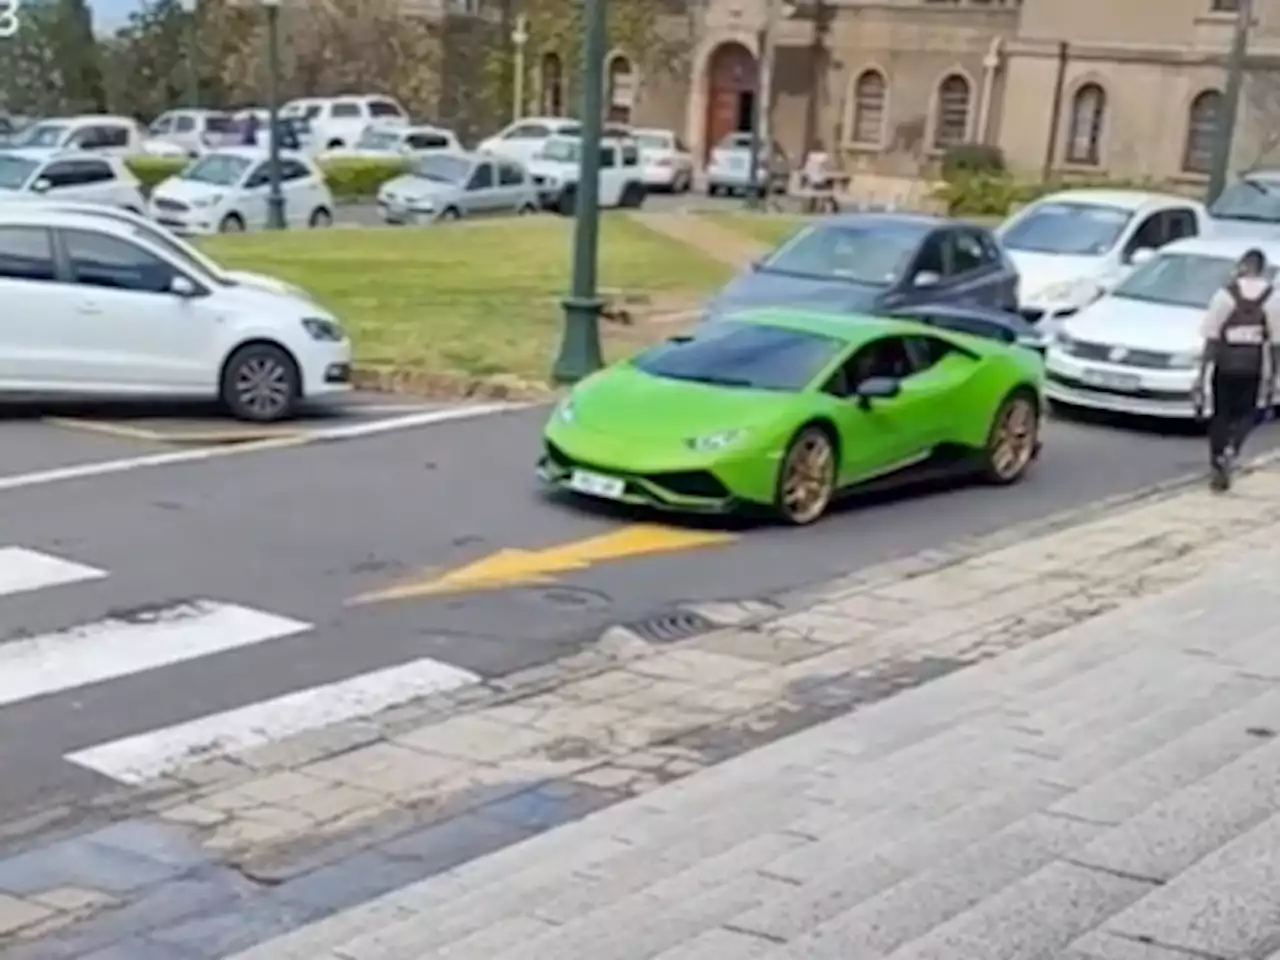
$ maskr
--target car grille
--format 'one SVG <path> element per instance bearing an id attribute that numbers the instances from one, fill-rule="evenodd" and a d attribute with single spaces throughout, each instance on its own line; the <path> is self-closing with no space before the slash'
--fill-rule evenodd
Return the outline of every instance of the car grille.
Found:
<path id="1" fill-rule="evenodd" d="M 1120 348 L 1112 345 L 1081 341 L 1075 341 L 1065 350 L 1069 354 L 1078 358 L 1109 363 L 1121 366 L 1152 369 L 1167 369 L 1172 365 L 1173 354 L 1162 352 Z M 1124 350 L 1121 355 L 1112 354 L 1116 350 Z"/>
<path id="2" fill-rule="evenodd" d="M 191 207 L 186 203 L 179 201 L 161 197 L 154 200 L 154 204 L 157 209 L 172 211 L 188 211 Z"/>

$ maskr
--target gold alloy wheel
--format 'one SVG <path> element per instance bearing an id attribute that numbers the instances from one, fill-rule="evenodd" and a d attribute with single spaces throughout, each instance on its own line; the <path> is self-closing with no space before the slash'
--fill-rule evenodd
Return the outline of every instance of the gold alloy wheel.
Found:
<path id="1" fill-rule="evenodd" d="M 1019 395 L 1008 400 L 1003 407 L 994 429 L 990 449 L 990 464 L 992 473 L 997 480 L 1008 482 L 1016 479 L 1023 473 L 1034 456 L 1038 430 L 1038 417 L 1034 404 L 1029 398 Z"/>
<path id="2" fill-rule="evenodd" d="M 830 438 L 822 430 L 810 428 L 801 433 L 788 449 L 782 466 L 780 499 L 780 507 L 788 520 L 796 524 L 809 524 L 821 517 L 831 502 L 834 490 L 835 470 L 835 452 Z"/>

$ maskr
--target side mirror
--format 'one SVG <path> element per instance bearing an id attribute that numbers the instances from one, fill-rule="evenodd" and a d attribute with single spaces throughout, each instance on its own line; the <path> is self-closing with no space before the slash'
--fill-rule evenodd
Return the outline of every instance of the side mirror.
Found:
<path id="1" fill-rule="evenodd" d="M 912 285 L 917 288 L 923 288 L 935 286 L 941 281 L 941 275 L 932 271 L 922 271 L 913 278 Z"/>
<path id="2" fill-rule="evenodd" d="M 194 283 L 187 276 L 177 275 L 171 281 L 169 290 L 172 294 L 183 299 L 187 299 L 195 297 L 198 292 Z"/>
<path id="3" fill-rule="evenodd" d="M 860 407 L 864 409 L 869 409 L 873 400 L 881 400 L 893 398 L 900 393 L 900 384 L 897 379 L 890 377 L 872 377 L 860 383 L 855 392 L 855 396 Z"/>
<path id="4" fill-rule="evenodd" d="M 32 188 L 34 192 L 42 194 L 48 192 L 52 186 L 51 182 L 45 178 L 39 178 L 33 183 Z"/>
<path id="5" fill-rule="evenodd" d="M 1146 263 L 1152 260 L 1156 255 L 1155 249 L 1143 247 L 1133 251 L 1129 258 L 1129 263 L 1134 266 L 1138 266 Z"/>

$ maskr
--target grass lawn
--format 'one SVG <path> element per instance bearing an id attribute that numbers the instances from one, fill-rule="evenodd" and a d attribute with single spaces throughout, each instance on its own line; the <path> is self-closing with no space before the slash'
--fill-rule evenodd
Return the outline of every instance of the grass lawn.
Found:
<path id="1" fill-rule="evenodd" d="M 414 386 L 449 392 L 471 390 L 479 380 L 545 384 L 559 339 L 562 314 L 558 301 L 569 291 L 572 221 L 549 216 L 422 228 L 345 229 L 209 238 L 201 245 L 225 266 L 279 276 L 310 291 L 349 327 L 359 364 L 413 377 Z M 603 323 L 606 353 L 613 358 L 674 332 L 663 316 L 689 309 L 731 277 L 731 271 L 694 250 L 678 246 L 619 213 L 602 218 L 598 283 L 605 296 L 633 301 L 634 326 Z"/>

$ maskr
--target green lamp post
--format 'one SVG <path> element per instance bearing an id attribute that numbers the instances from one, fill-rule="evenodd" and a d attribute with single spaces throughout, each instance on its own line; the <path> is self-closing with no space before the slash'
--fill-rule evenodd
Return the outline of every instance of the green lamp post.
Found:
<path id="1" fill-rule="evenodd" d="M 599 198 L 600 143 L 603 130 L 604 59 L 606 52 L 606 0 L 582 0 L 585 6 L 585 44 L 582 77 L 581 149 L 576 189 L 572 281 L 570 295 L 563 301 L 564 325 L 561 346 L 552 370 L 552 379 L 558 383 L 571 385 L 603 366 L 599 321 L 603 303 L 597 291 L 597 267 L 600 212 Z"/>
<path id="2" fill-rule="evenodd" d="M 279 141 L 279 94 L 281 74 L 279 43 L 279 28 L 280 0 L 263 0 L 267 19 L 268 89 L 268 115 L 269 187 L 267 199 L 267 225 L 269 229 L 281 230 L 285 229 L 285 203 L 281 185 L 281 171 Z"/>

